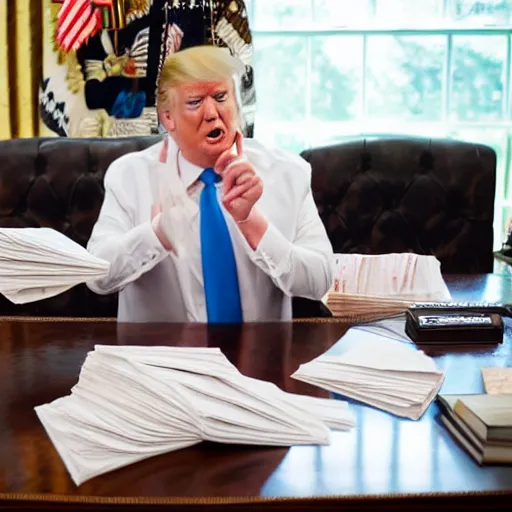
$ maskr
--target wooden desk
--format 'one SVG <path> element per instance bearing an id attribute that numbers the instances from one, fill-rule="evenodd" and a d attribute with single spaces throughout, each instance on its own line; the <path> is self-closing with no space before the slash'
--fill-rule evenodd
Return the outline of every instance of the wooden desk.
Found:
<path id="1" fill-rule="evenodd" d="M 109 321 L 59 321 L 3 319 L 0 324 L 0 495 L 0 506 L 32 507 L 38 510 L 59 508 L 86 509 L 107 505 L 132 505 L 134 510 L 147 510 L 150 505 L 194 509 L 208 506 L 208 510 L 268 509 L 283 508 L 294 510 L 317 507 L 329 509 L 407 508 L 430 509 L 441 502 L 466 509 L 510 505 L 512 496 L 512 467 L 480 467 L 455 443 L 447 432 L 436 420 L 437 407 L 434 403 L 419 422 L 404 420 L 366 406 L 353 404 L 358 426 L 350 432 L 334 432 L 332 444 L 326 447 L 306 446 L 289 448 L 242 447 L 205 444 L 150 459 L 88 481 L 77 489 L 33 411 L 34 406 L 67 394 L 76 381 L 86 354 L 96 344 L 153 344 L 197 346 L 219 346 L 244 374 L 274 382 L 289 391 L 327 397 L 326 392 L 289 378 L 299 365 L 323 353 L 343 335 L 347 326 L 337 322 L 299 322 L 280 324 L 251 324 L 230 328 L 199 325 L 124 325 Z M 447 373 L 443 393 L 482 392 L 481 366 L 510 366 L 512 359 L 512 340 L 508 332 L 505 344 L 490 348 L 442 352 L 435 355 L 437 364 Z M 493 276 L 447 277 L 454 298 L 512 301 L 512 284 L 510 277 Z"/>

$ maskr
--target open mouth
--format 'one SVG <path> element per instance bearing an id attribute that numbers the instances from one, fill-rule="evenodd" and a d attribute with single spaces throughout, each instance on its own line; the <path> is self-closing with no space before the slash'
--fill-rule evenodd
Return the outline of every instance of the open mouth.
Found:
<path id="1" fill-rule="evenodd" d="M 222 136 L 223 133 L 221 129 L 217 128 L 215 128 L 207 134 L 207 138 L 212 141 L 214 141 L 218 139 Z"/>

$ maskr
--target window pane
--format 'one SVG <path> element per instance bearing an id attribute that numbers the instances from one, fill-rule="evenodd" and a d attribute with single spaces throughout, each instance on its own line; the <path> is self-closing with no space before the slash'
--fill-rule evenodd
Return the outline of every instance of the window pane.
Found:
<path id="1" fill-rule="evenodd" d="M 389 24 L 393 26 L 406 26 L 422 24 L 424 25 L 442 17 L 442 0 L 377 0 L 376 7 L 376 21 L 380 24 Z"/>
<path id="2" fill-rule="evenodd" d="M 311 118 L 328 121 L 333 120 L 345 121 L 357 116 L 361 100 L 362 57 L 363 53 L 362 40 L 361 36 L 329 36 L 327 37 L 314 37 L 311 44 L 312 56 L 311 85 Z"/>
<path id="3" fill-rule="evenodd" d="M 507 41 L 505 36 L 455 36 L 453 40 L 453 48 L 451 109 L 450 118 L 468 121 L 484 121 L 501 119 L 503 114 L 503 73 L 505 64 Z"/>
<path id="4" fill-rule="evenodd" d="M 261 36 L 254 39 L 254 61 L 257 99 L 256 116 L 275 121 L 299 121 L 304 120 L 305 114 L 306 54 L 306 46 L 305 39 L 300 37 L 273 37 Z M 254 123 L 258 125 L 258 118 Z"/>
<path id="5" fill-rule="evenodd" d="M 367 80 L 367 116 L 393 119 L 428 120 L 440 120 L 442 111 L 442 84 L 445 47 L 445 38 L 440 36 L 372 36 L 368 38 Z"/>
<path id="6" fill-rule="evenodd" d="M 505 167 L 504 176 L 504 180 L 503 180 L 506 185 L 505 194 L 505 199 L 508 201 L 512 201 L 512 181 L 511 177 L 512 171 L 512 161 L 509 157 L 508 161 L 505 156 L 505 161 L 504 163 Z M 508 143 L 511 153 L 512 151 L 512 132 L 509 132 L 507 140 L 507 145 Z M 512 208 L 510 213 L 512 217 Z"/>
<path id="7" fill-rule="evenodd" d="M 455 22 L 474 26 L 497 26 L 510 25 L 512 21 L 512 0 L 448 0 L 447 14 L 450 19 Z"/>
<path id="8" fill-rule="evenodd" d="M 367 22 L 371 17 L 372 13 L 370 0 L 314 0 L 314 21 L 319 24 L 324 25 L 329 25 L 334 27 L 338 27 L 354 25 L 361 25 Z"/>
<path id="9" fill-rule="evenodd" d="M 257 121 L 255 125 L 255 138 L 262 143 L 271 146 L 291 151 L 298 154 L 306 148 L 306 139 L 307 135 L 302 124 L 290 122 L 288 123 L 277 123 L 270 120 L 261 119 Z"/>
<path id="10" fill-rule="evenodd" d="M 299 154 L 305 149 L 306 149 L 303 137 L 294 133 L 290 133 L 276 132 L 273 137 L 273 145 L 279 148 L 294 152 L 294 153 Z"/>
<path id="11" fill-rule="evenodd" d="M 303 27 L 309 25 L 312 18 L 311 5 L 311 0 L 254 0 L 255 27 L 258 29 L 272 29 L 276 28 L 289 29 L 293 29 Z"/>

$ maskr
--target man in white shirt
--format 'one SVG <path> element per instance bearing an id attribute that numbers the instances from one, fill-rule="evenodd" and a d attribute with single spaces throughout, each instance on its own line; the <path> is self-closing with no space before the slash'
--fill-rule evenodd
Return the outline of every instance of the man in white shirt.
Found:
<path id="1" fill-rule="evenodd" d="M 111 262 L 109 275 L 88 284 L 92 290 L 100 294 L 119 292 L 118 322 L 219 322 L 223 323 L 290 320 L 292 316 L 292 296 L 321 300 L 333 281 L 333 250 L 312 197 L 310 165 L 299 156 L 277 149 L 270 150 L 252 139 L 243 140 L 240 131 L 240 110 L 234 78 L 240 64 L 222 49 L 211 46 L 197 46 L 171 55 L 162 68 L 157 93 L 159 117 L 168 134 L 162 142 L 142 151 L 124 155 L 112 163 L 105 175 L 105 199 L 88 245 L 90 253 Z"/>

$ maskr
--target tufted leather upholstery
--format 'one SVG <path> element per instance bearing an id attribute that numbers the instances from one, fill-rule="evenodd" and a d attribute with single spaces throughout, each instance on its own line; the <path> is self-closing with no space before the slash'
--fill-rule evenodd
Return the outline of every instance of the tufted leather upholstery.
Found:
<path id="1" fill-rule="evenodd" d="M 81 245 L 86 246 L 101 207 L 104 195 L 103 176 L 111 162 L 125 153 L 140 150 L 159 141 L 160 136 L 111 139 L 32 138 L 0 141 L 0 227 L 50 227 L 62 232 Z M 24 305 L 15 305 L 0 295 L 0 314 L 48 316 L 117 316 L 117 295 L 101 296 L 93 293 L 84 285 L 80 285 L 60 295 L 46 300 Z"/>
<path id="2" fill-rule="evenodd" d="M 378 254 L 394 252 L 414 252 L 420 254 L 433 254 L 440 260 L 442 273 L 480 273 L 493 272 L 493 228 L 496 162 L 496 154 L 492 148 L 482 145 L 450 140 L 434 140 L 423 138 L 403 137 L 354 140 L 331 146 L 303 151 L 302 156 L 311 163 L 313 171 L 312 186 L 321 217 L 328 231 L 335 253 L 350 253 Z"/>
<path id="3" fill-rule="evenodd" d="M 303 152 L 303 157 L 312 164 L 314 196 L 336 252 L 383 253 L 393 251 L 413 251 L 426 254 L 434 254 L 441 260 L 443 272 L 492 272 L 492 232 L 496 157 L 492 149 L 484 146 L 447 141 L 430 141 L 421 139 L 357 141 Z M 103 176 L 110 163 L 123 154 L 142 149 L 159 141 L 159 136 L 148 137 L 105 139 L 35 138 L 0 141 L 0 227 L 46 226 L 57 229 L 85 247 L 103 200 Z M 97 296 L 82 285 L 56 297 L 35 303 L 15 306 L 0 295 L 0 314 L 52 315 L 65 316 L 115 316 L 117 311 L 117 295 Z M 319 315 L 323 312 L 306 301 L 294 300 L 294 316 Z"/>

